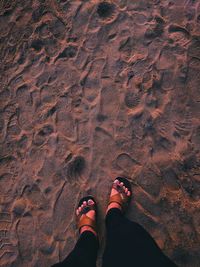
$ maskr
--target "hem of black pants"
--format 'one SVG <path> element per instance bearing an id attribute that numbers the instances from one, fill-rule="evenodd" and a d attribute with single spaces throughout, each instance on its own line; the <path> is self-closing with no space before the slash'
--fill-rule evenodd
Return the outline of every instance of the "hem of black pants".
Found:
<path id="1" fill-rule="evenodd" d="M 109 221 L 115 220 L 116 218 L 116 220 L 123 217 L 123 214 L 121 210 L 117 208 L 111 208 L 107 213 L 105 219 L 106 226 L 108 223 L 109 225 Z"/>
<path id="2" fill-rule="evenodd" d="M 82 232 L 79 237 L 79 239 L 84 238 L 84 237 L 89 235 L 90 237 L 95 238 L 95 240 L 97 243 L 97 247 L 99 247 L 99 239 L 97 235 L 96 235 L 92 232 L 88 230 L 87 230 L 83 232 Z"/>

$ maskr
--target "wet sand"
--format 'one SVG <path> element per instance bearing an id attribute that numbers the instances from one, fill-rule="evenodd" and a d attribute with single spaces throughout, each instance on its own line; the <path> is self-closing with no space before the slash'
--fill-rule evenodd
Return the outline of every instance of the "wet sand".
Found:
<path id="1" fill-rule="evenodd" d="M 200 1 L 165 0 L 115 1 L 101 3 L 101 1 L 33 0 L 0 1 L 0 185 L 0 266 L 25 267 L 47 267 L 65 258 L 73 247 L 78 236 L 75 222 L 74 211 L 80 196 L 90 193 L 98 200 L 99 208 L 100 239 L 104 242 L 103 220 L 112 181 L 118 175 L 126 175 L 132 183 L 134 196 L 127 216 L 143 225 L 151 234 L 164 252 L 181 267 L 199 267 L 200 257 L 199 248 L 200 238 L 200 105 Z M 100 266 L 103 244 L 99 255 L 98 266 Z"/>

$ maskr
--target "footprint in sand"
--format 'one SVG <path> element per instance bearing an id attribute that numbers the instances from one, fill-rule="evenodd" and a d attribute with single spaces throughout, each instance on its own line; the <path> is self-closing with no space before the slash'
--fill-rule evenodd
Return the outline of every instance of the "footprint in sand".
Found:
<path id="1" fill-rule="evenodd" d="M 55 61 L 56 61 L 61 58 L 74 58 L 76 56 L 77 52 L 77 47 L 73 45 L 70 45 L 66 47 L 58 56 Z"/>
<path id="2" fill-rule="evenodd" d="M 70 139 L 74 139 L 75 126 L 75 122 L 71 113 L 63 111 L 62 112 L 61 110 L 57 112 L 57 116 L 56 119 L 58 132 L 59 132 L 63 135 Z"/>
<path id="3" fill-rule="evenodd" d="M 97 7 L 97 12 L 100 18 L 102 19 L 106 19 L 112 17 L 116 9 L 116 6 L 112 3 L 110 3 L 105 1 L 100 3 L 99 3 Z"/>
<path id="4" fill-rule="evenodd" d="M 34 239 L 35 239 L 34 235 L 36 234 L 35 232 L 35 228 L 32 216 L 31 215 L 26 217 L 21 218 L 17 226 L 16 233 L 17 231 L 18 241 L 18 247 L 20 255 L 24 258 L 24 262 L 28 265 L 34 257 Z M 30 231 L 29 229 L 31 229 L 31 233 Z"/>
<path id="5" fill-rule="evenodd" d="M 135 166 L 139 164 L 139 162 L 132 158 L 126 153 L 122 153 L 118 155 L 115 161 L 115 164 L 121 169 L 127 173 L 131 174 L 132 173 Z"/>
<path id="6" fill-rule="evenodd" d="M 92 101 L 96 99 L 96 98 L 99 94 L 101 87 L 101 75 L 105 61 L 105 59 L 103 58 L 98 58 L 92 62 L 91 66 L 87 74 L 83 85 L 84 89 L 84 93 L 87 100 Z"/>
<path id="7" fill-rule="evenodd" d="M 139 94 L 129 91 L 128 91 L 125 96 L 125 97 L 124 101 L 126 106 L 131 109 L 134 108 L 139 105 L 141 100 L 140 99 Z"/>
<path id="8" fill-rule="evenodd" d="M 159 59 L 157 63 L 156 62 L 156 67 L 160 70 L 161 70 L 172 68 L 170 69 L 174 68 L 175 68 L 176 64 L 176 58 L 173 52 L 170 47 L 165 47 L 162 51 Z"/>
<path id="9" fill-rule="evenodd" d="M 11 214 L 8 212 L 0 212 L 0 266 L 9 266 L 12 262 L 16 260 L 16 258 L 18 255 L 17 247 L 15 243 L 15 240 L 12 229 L 12 223 Z"/>
<path id="10" fill-rule="evenodd" d="M 54 130 L 52 125 L 46 125 L 44 126 L 36 132 L 34 136 L 33 143 L 37 146 L 38 146 L 42 145 L 53 132 Z"/>

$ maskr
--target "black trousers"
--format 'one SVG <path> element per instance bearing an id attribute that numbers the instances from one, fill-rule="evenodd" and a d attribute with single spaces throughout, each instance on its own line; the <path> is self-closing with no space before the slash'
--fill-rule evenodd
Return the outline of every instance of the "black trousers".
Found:
<path id="1" fill-rule="evenodd" d="M 129 220 L 125 217 L 123 215 L 119 209 L 113 208 L 108 213 L 106 217 L 106 245 L 104 253 L 102 267 L 124 267 L 122 266 L 131 267 L 173 267 L 177 266 L 166 256 L 162 252 L 153 239 L 143 227 L 136 223 Z M 63 262 L 54 265 L 51 267 L 96 267 L 97 252 L 99 246 L 98 241 L 95 235 L 89 231 L 84 231 L 81 235 L 73 250 Z"/>

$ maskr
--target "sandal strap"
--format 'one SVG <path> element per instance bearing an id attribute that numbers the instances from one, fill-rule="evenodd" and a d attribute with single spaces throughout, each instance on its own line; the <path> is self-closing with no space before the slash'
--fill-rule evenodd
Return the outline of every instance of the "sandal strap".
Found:
<path id="1" fill-rule="evenodd" d="M 129 198 L 123 194 L 121 193 L 117 193 L 119 194 L 116 194 L 110 197 L 109 202 L 109 204 L 114 202 L 117 203 L 123 208 L 126 206 Z"/>
<path id="2" fill-rule="evenodd" d="M 78 226 L 79 232 L 81 228 L 81 227 L 85 226 L 89 226 L 92 227 L 96 232 L 96 222 L 92 219 L 86 215 L 84 213 L 82 217 L 79 221 Z"/>

